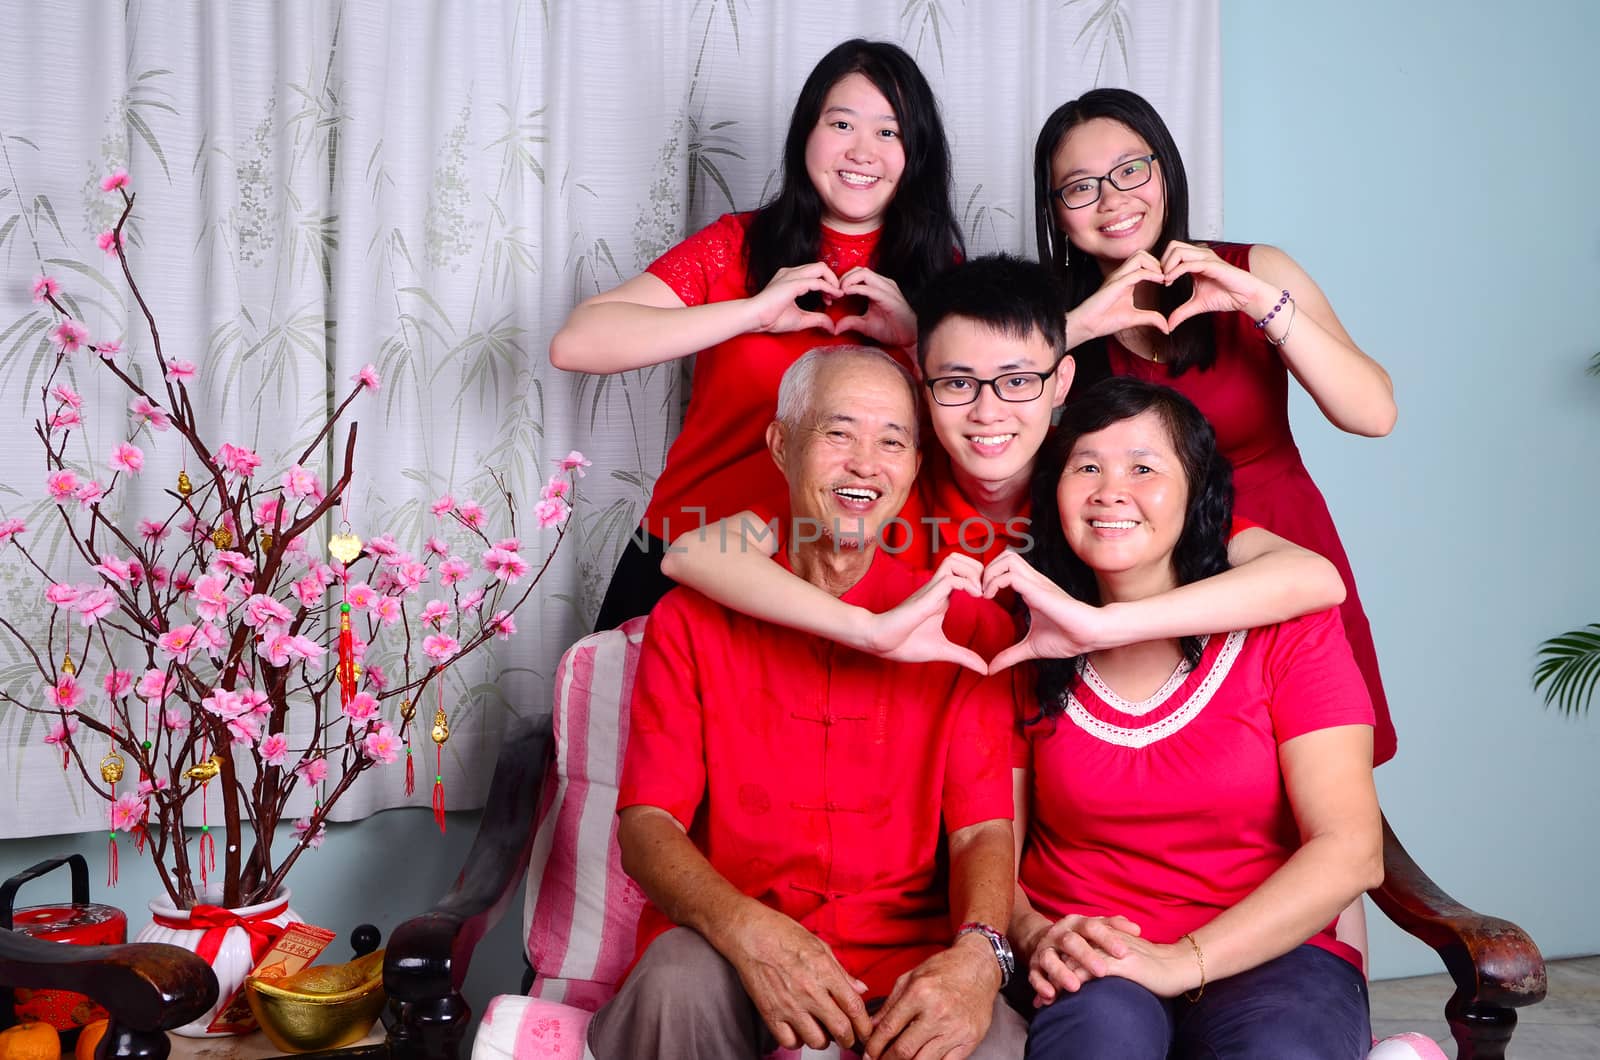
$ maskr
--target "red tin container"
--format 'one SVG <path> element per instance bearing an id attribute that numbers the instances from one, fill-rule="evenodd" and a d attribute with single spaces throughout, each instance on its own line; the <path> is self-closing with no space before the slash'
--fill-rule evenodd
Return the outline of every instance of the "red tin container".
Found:
<path id="1" fill-rule="evenodd" d="M 113 945 L 127 942 L 127 920 L 124 911 L 111 906 L 89 902 L 87 861 L 80 855 L 75 854 L 42 862 L 0 884 L 0 926 L 40 939 L 78 945 Z M 66 1032 L 108 1015 L 104 1009 L 82 994 L 62 990 L 17 988 L 14 992 L 15 1015 L 20 1020 L 39 1020 Z M 43 905 L 13 909 L 16 892 L 23 883 L 63 865 L 69 865 L 72 879 L 72 902 L 68 905 Z"/>

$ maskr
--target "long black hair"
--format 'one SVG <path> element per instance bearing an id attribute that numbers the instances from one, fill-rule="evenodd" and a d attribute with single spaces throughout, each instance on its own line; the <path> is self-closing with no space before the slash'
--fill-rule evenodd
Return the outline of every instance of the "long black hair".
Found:
<path id="1" fill-rule="evenodd" d="M 1034 160 L 1034 188 L 1036 235 L 1039 258 L 1062 275 L 1074 307 L 1098 290 L 1104 279 L 1097 261 L 1085 252 L 1070 253 L 1067 235 L 1056 225 L 1051 168 L 1053 156 L 1069 132 L 1085 122 L 1103 118 L 1119 122 L 1144 140 L 1156 157 L 1155 164 L 1164 187 L 1165 217 L 1151 252 L 1158 260 L 1172 240 L 1189 241 L 1189 198 L 1186 174 L 1178 148 L 1167 126 L 1147 100 L 1135 93 L 1121 88 L 1097 88 L 1057 108 L 1044 122 L 1037 139 Z M 1178 377 L 1190 368 L 1205 370 L 1216 361 L 1214 326 L 1206 314 L 1185 321 L 1165 341 L 1169 377 Z M 1081 379 L 1086 369 L 1096 378 L 1109 371 L 1104 339 L 1096 339 L 1075 350 Z M 1192 277 L 1186 276 L 1160 292 L 1159 311 L 1167 315 L 1189 299 L 1193 291 Z"/>
<path id="2" fill-rule="evenodd" d="M 904 170 L 885 214 L 873 268 L 896 281 L 908 299 L 934 275 L 950 266 L 965 246 L 951 201 L 951 164 L 949 148 L 934 92 L 910 55 L 892 43 L 855 38 L 837 45 L 818 61 L 802 87 L 793 110 L 783 152 L 781 184 L 776 196 L 757 210 L 747 232 L 747 283 L 751 294 L 762 289 L 779 269 L 819 260 L 821 243 L 822 202 L 805 167 L 806 144 L 820 117 L 827 93 L 838 81 L 856 72 L 866 77 L 889 102 L 896 117 L 905 156 Z"/>
<path id="3" fill-rule="evenodd" d="M 1037 466 L 1032 480 L 1033 548 L 1028 556 L 1034 567 L 1075 598 L 1097 605 L 1101 603 L 1095 572 L 1067 545 L 1057 499 L 1058 485 L 1074 446 L 1081 437 L 1152 410 L 1166 426 L 1186 479 L 1188 493 L 1183 526 L 1171 557 L 1178 585 L 1190 584 L 1228 569 L 1227 538 L 1231 523 L 1233 498 L 1231 462 L 1218 450 L 1213 426 L 1189 399 L 1172 388 L 1130 377 L 1114 377 L 1095 384 L 1068 405 Z M 1039 661 L 1037 688 L 1044 716 L 1058 715 L 1065 707 L 1065 693 L 1079 669 L 1081 657 Z M 1192 668 L 1198 664 L 1203 647 L 1199 636 L 1180 639 L 1185 662 Z"/>

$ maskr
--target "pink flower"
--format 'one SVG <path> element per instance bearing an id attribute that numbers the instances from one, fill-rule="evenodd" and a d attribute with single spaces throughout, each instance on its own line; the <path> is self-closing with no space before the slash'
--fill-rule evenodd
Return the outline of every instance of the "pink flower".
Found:
<path id="1" fill-rule="evenodd" d="M 87 628 L 96 624 L 101 618 L 115 610 L 117 603 L 116 593 L 111 588 L 100 588 L 83 593 L 73 605 L 79 613 L 81 625 Z"/>
<path id="2" fill-rule="evenodd" d="M 541 529 L 548 529 L 564 522 L 570 513 L 570 507 L 563 501 L 557 498 L 540 500 L 534 507 L 534 515 Z"/>
<path id="3" fill-rule="evenodd" d="M 456 515 L 466 526 L 476 529 L 481 525 L 485 517 L 484 509 L 475 502 L 468 500 L 460 503 L 456 508 Z"/>
<path id="4" fill-rule="evenodd" d="M 441 600 L 436 599 L 428 602 L 423 609 L 420 616 L 421 622 L 440 628 L 451 613 L 451 605 Z"/>
<path id="5" fill-rule="evenodd" d="M 145 397 L 139 396 L 130 401 L 129 406 L 133 423 L 136 429 L 147 424 L 155 431 L 165 431 L 171 428 L 171 421 L 168 414 Z"/>
<path id="6" fill-rule="evenodd" d="M 112 825 L 113 829 L 131 832 L 143 822 L 148 812 L 146 800 L 137 795 L 130 793 L 120 796 L 113 805 L 112 814 Z"/>
<path id="7" fill-rule="evenodd" d="M 57 683 L 46 690 L 47 697 L 54 706 L 63 710 L 74 710 L 83 699 L 83 691 L 73 674 L 62 674 Z"/>
<path id="8" fill-rule="evenodd" d="M 227 636 L 222 629 L 212 623 L 201 623 L 197 629 L 196 640 L 213 659 L 217 659 L 221 657 L 227 644 Z"/>
<path id="9" fill-rule="evenodd" d="M 87 481 L 78 486 L 72 495 L 80 502 L 80 507 L 85 509 L 98 504 L 105 494 L 104 488 L 97 481 Z"/>
<path id="10" fill-rule="evenodd" d="M 444 556 L 448 555 L 448 546 L 442 539 L 436 536 L 430 536 L 425 543 L 424 550 L 426 554 L 431 555 Z"/>
<path id="11" fill-rule="evenodd" d="M 326 825 L 319 823 L 313 830 L 310 818 L 295 819 L 293 827 L 297 837 L 308 848 L 315 849 L 321 846 L 326 836 Z"/>
<path id="12" fill-rule="evenodd" d="M 47 479 L 47 487 L 52 497 L 58 501 L 62 501 L 70 497 L 79 486 L 79 482 L 75 473 L 67 469 L 62 469 L 50 474 Z"/>
<path id="13" fill-rule="evenodd" d="M 222 621 L 235 600 L 227 591 L 229 576 L 225 574 L 207 574 L 197 580 L 193 593 L 196 612 L 201 618 L 210 621 Z"/>
<path id="14" fill-rule="evenodd" d="M 380 388 L 380 379 L 374 365 L 369 363 L 361 368 L 352 379 L 368 389 L 375 391 Z"/>
<path id="15" fill-rule="evenodd" d="M 50 340 L 60 347 L 63 354 L 72 354 L 88 341 L 89 333 L 85 325 L 69 318 L 64 320 L 48 333 Z"/>
<path id="16" fill-rule="evenodd" d="M 280 634 L 268 639 L 268 650 L 271 661 L 278 666 L 288 665 L 290 659 L 313 660 L 320 658 L 327 650 L 309 638 L 301 635 Z"/>
<path id="17" fill-rule="evenodd" d="M 455 506 L 454 498 L 448 494 L 444 494 L 431 505 L 432 514 L 436 516 L 442 516 L 454 510 Z"/>
<path id="18" fill-rule="evenodd" d="M 128 442 L 124 442 L 114 446 L 108 461 L 110 467 L 115 470 L 135 474 L 141 471 L 144 465 L 144 453 L 140 448 Z"/>
<path id="19" fill-rule="evenodd" d="M 393 575 L 398 587 L 407 593 L 415 593 L 421 585 L 429 580 L 431 573 L 425 563 L 408 561 L 395 568 Z"/>
<path id="20" fill-rule="evenodd" d="M 109 254 L 114 253 L 122 244 L 121 239 L 115 228 L 104 232 L 97 236 L 96 242 L 100 249 Z"/>
<path id="21" fill-rule="evenodd" d="M 44 739 L 47 744 L 58 745 L 70 743 L 71 738 L 79 729 L 79 724 L 75 717 L 69 717 L 55 722 Z"/>
<path id="22" fill-rule="evenodd" d="M 104 687 L 107 695 L 112 698 L 117 698 L 125 695 L 133 688 L 133 680 L 130 671 L 114 669 L 104 677 Z"/>
<path id="23" fill-rule="evenodd" d="M 158 543 L 166 537 L 169 531 L 168 525 L 162 522 L 154 520 L 141 520 L 138 527 L 140 535 L 152 544 Z"/>
<path id="24" fill-rule="evenodd" d="M 384 534 L 376 537 L 366 543 L 364 550 L 373 555 L 381 557 L 391 557 L 399 553 L 399 547 L 390 534 Z"/>
<path id="25" fill-rule="evenodd" d="M 486 624 L 486 628 L 492 629 L 500 640 L 508 640 L 517 633 L 517 629 L 513 614 L 508 611 L 498 611 Z"/>
<path id="26" fill-rule="evenodd" d="M 570 480 L 563 478 L 558 475 L 552 475 L 548 480 L 542 491 L 541 496 L 544 500 L 564 499 L 572 488 Z"/>
<path id="27" fill-rule="evenodd" d="M 109 192 L 124 189 L 128 186 L 128 175 L 125 169 L 117 168 L 101 180 L 100 187 L 103 192 Z"/>
<path id="28" fill-rule="evenodd" d="M 32 299 L 34 303 L 41 303 L 60 294 L 60 286 L 58 281 L 46 274 L 35 277 L 32 287 Z"/>
<path id="29" fill-rule="evenodd" d="M 497 549 L 513 552 L 520 552 L 521 543 L 519 538 L 506 538 L 492 546 Z"/>
<path id="30" fill-rule="evenodd" d="M 345 591 L 345 599 L 353 608 L 370 609 L 375 605 L 378 594 L 372 587 L 363 582 L 348 586 Z"/>
<path id="31" fill-rule="evenodd" d="M 142 779 L 138 782 L 137 793 L 140 798 L 146 798 L 153 793 L 165 790 L 170 786 L 167 778 L 159 776 L 153 779 L 148 778 Z"/>
<path id="32" fill-rule="evenodd" d="M 153 565 L 147 572 L 149 581 L 152 587 L 159 589 L 165 588 L 169 582 L 169 569 L 160 565 Z"/>
<path id="33" fill-rule="evenodd" d="M 0 520 L 0 546 L 2 546 L 12 538 L 26 530 L 25 522 L 19 518 L 12 518 Z"/>
<path id="34" fill-rule="evenodd" d="M 267 736 L 259 745 L 259 752 L 264 762 L 268 765 L 281 768 L 285 764 L 288 751 L 288 740 L 282 733 L 275 733 Z"/>
<path id="35" fill-rule="evenodd" d="M 128 584 L 131 580 L 131 568 L 129 562 L 116 557 L 107 555 L 100 564 L 95 565 L 92 569 L 103 576 L 108 580 Z"/>
<path id="36" fill-rule="evenodd" d="M 232 742 L 236 744 L 254 744 L 261 736 L 261 724 L 259 719 L 248 715 L 241 716 L 227 720 L 227 727 L 232 737 Z"/>
<path id="37" fill-rule="evenodd" d="M 80 414 L 76 409 L 65 408 L 52 416 L 49 422 L 49 431 L 53 433 L 71 429 L 80 426 L 82 422 Z"/>
<path id="38" fill-rule="evenodd" d="M 375 664 L 364 666 L 364 680 L 371 687 L 380 693 L 388 686 L 388 680 L 383 668 Z"/>
<path id="39" fill-rule="evenodd" d="M 111 340 L 101 342 L 95 346 L 95 352 L 105 361 L 111 361 L 123 351 L 120 342 Z"/>
<path id="40" fill-rule="evenodd" d="M 245 713 L 246 709 L 238 693 L 218 688 L 202 699 L 200 706 L 209 713 L 225 719 L 235 718 Z"/>
<path id="41" fill-rule="evenodd" d="M 186 662 L 197 648 L 196 642 L 197 628 L 191 624 L 185 624 L 160 635 L 158 639 L 158 648 L 161 653 L 180 662 Z"/>
<path id="42" fill-rule="evenodd" d="M 383 596 L 378 601 L 371 611 L 387 626 L 392 625 L 399 621 L 402 616 L 402 610 L 399 600 L 392 596 Z"/>
<path id="43" fill-rule="evenodd" d="M 387 723 L 383 723 L 368 734 L 362 745 L 362 750 L 366 757 L 383 764 L 390 764 L 395 760 L 402 745 Z"/>
<path id="44" fill-rule="evenodd" d="M 186 383 L 193 380 L 197 373 L 197 367 L 192 361 L 177 359 L 172 359 L 167 362 L 165 375 L 168 380 L 179 383 Z"/>
<path id="45" fill-rule="evenodd" d="M 496 548 L 485 552 L 483 556 L 483 566 L 500 580 L 509 583 L 515 583 L 527 574 L 530 568 L 528 563 L 516 553 L 504 549 Z"/>
<path id="46" fill-rule="evenodd" d="M 172 576 L 173 589 L 180 595 L 188 594 L 194 590 L 194 583 L 191 574 L 187 571 L 179 571 Z"/>
<path id="47" fill-rule="evenodd" d="M 325 586 L 313 573 L 295 582 L 291 590 L 303 607 L 309 608 L 315 606 L 322 598 L 325 592 Z"/>
<path id="48" fill-rule="evenodd" d="M 65 583 L 54 583 L 47 588 L 45 595 L 47 601 L 59 607 L 65 607 L 74 603 L 81 594 L 81 589 Z"/>
<path id="49" fill-rule="evenodd" d="M 472 569 L 466 561 L 454 558 L 448 558 L 441 565 L 439 570 L 441 586 L 448 587 L 464 579 L 470 575 Z"/>
<path id="50" fill-rule="evenodd" d="M 176 731 L 187 728 L 189 724 L 189 720 L 186 714 L 179 707 L 164 711 L 162 721 L 165 728 Z"/>
<path id="51" fill-rule="evenodd" d="M 241 702 L 246 712 L 264 720 L 272 714 L 272 705 L 266 693 L 252 688 L 246 688 L 240 692 Z"/>
<path id="52" fill-rule="evenodd" d="M 586 458 L 580 451 L 573 450 L 565 457 L 557 461 L 560 470 L 564 472 L 572 472 L 576 478 L 586 477 L 586 469 L 591 466 L 592 462 Z"/>
<path id="53" fill-rule="evenodd" d="M 255 572 L 255 564 L 253 559 L 237 551 L 224 550 L 216 553 L 212 559 L 212 567 L 213 571 L 220 569 L 246 578 Z"/>
<path id="54" fill-rule="evenodd" d="M 140 678 L 135 689 L 136 693 L 140 698 L 150 701 L 164 700 L 176 688 L 177 678 L 176 673 L 169 675 L 160 669 L 150 668 Z"/>
<path id="55" fill-rule="evenodd" d="M 251 477 L 261 462 L 260 457 L 251 449 L 225 442 L 218 449 L 217 458 L 226 471 L 241 479 Z"/>
<path id="56" fill-rule="evenodd" d="M 368 693 L 360 692 L 353 697 L 350 703 L 343 707 L 343 713 L 351 723 L 363 726 L 377 715 L 379 710 L 379 704 L 375 697 Z"/>
<path id="57" fill-rule="evenodd" d="M 243 620 L 246 625 L 264 631 L 280 632 L 288 626 L 292 620 L 292 616 L 286 607 L 272 596 L 265 594 L 254 594 L 245 601 Z"/>
<path id="58" fill-rule="evenodd" d="M 80 409 L 82 405 L 82 397 L 78 392 L 66 383 L 59 383 L 51 389 L 51 396 L 64 405 L 76 409 Z"/>
<path id="59" fill-rule="evenodd" d="M 459 650 L 459 642 L 453 637 L 447 634 L 440 633 L 427 636 L 423 641 L 423 653 L 437 662 L 443 662 Z"/>
<path id="60" fill-rule="evenodd" d="M 476 609 L 482 601 L 485 595 L 485 588 L 478 588 L 459 598 L 458 603 L 458 608 L 462 612 Z"/>
<path id="61" fill-rule="evenodd" d="M 282 487 L 290 496 L 320 498 L 323 494 L 318 478 L 314 473 L 296 463 L 285 473 L 282 480 Z"/>
<path id="62" fill-rule="evenodd" d="M 327 775 L 329 767 L 324 757 L 318 757 L 303 761 L 296 767 L 296 771 L 305 783 L 312 785 L 320 784 Z"/>

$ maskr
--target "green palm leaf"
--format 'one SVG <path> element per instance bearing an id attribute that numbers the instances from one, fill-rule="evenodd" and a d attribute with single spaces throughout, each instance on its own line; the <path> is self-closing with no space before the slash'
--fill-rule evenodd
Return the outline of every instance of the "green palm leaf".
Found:
<path id="1" fill-rule="evenodd" d="M 1575 630 L 1547 640 L 1540 646 L 1537 664 L 1533 676 L 1534 688 L 1543 690 L 1547 706 L 1554 705 L 1566 715 L 1587 714 L 1596 686 L 1600 681 L 1600 623 L 1592 623 L 1583 629 Z"/>

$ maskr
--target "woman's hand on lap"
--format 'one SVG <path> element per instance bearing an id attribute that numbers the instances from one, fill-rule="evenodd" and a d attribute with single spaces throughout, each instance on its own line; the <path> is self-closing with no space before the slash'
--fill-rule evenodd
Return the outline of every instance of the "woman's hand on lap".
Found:
<path id="1" fill-rule="evenodd" d="M 1089 917 L 1073 914 L 1062 918 L 1036 937 L 1028 956 L 1029 982 L 1035 992 L 1035 1005 L 1042 1006 L 1053 1002 L 1061 992 L 1075 992 L 1092 979 L 1119 973 L 1116 966 L 1133 954 L 1135 945 L 1150 946 L 1138 938 L 1141 932 L 1140 926 L 1123 916 Z"/>

